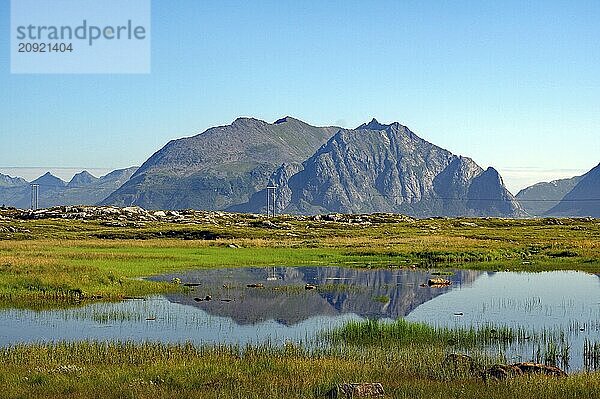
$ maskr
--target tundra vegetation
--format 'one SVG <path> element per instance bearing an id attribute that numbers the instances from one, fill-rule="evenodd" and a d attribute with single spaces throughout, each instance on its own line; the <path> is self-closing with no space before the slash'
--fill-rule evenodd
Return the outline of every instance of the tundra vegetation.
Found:
<path id="1" fill-rule="evenodd" d="M 270 219 L 260 216 L 199 211 L 175 221 L 164 217 L 110 218 L 33 217 L 6 208 L 0 211 L 0 304 L 4 307 L 46 308 L 60 306 L 77 306 L 92 301 L 105 301 L 187 289 L 178 284 L 148 281 L 140 278 L 168 272 L 204 268 L 252 266 L 334 265 L 361 268 L 432 268 L 527 271 L 576 270 L 600 273 L 600 221 L 593 219 L 416 219 L 395 215 L 331 215 L 323 217 L 278 216 Z M 493 363 L 506 363 L 501 354 L 491 356 L 485 347 L 518 340 L 525 335 L 537 338 L 548 334 L 509 329 L 501 326 L 450 330 L 402 321 L 386 325 L 370 321 L 349 324 L 338 330 L 324 332 L 313 345 L 288 344 L 282 347 L 268 344 L 243 347 L 121 342 L 65 342 L 13 345 L 0 350 L 0 380 L 4 397 L 84 398 L 95 397 L 171 398 L 176 397 L 312 398 L 321 397 L 338 382 L 382 382 L 388 397 L 433 398 L 461 397 L 468 398 L 597 398 L 600 391 L 600 373 L 583 372 L 560 378 L 536 374 L 498 380 L 485 373 Z M 539 361 L 550 364 L 561 356 L 546 339 Z M 588 364 L 599 363 L 598 343 L 587 343 Z M 470 359 L 467 366 L 447 361 L 450 353 L 467 353 Z"/>

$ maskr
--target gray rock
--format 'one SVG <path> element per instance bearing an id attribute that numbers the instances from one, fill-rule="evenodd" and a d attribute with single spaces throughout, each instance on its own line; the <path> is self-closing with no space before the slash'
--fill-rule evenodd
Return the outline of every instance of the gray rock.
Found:
<path id="1" fill-rule="evenodd" d="M 378 383 L 343 383 L 337 385 L 326 394 L 327 398 L 331 399 L 348 398 L 377 398 L 384 397 L 385 393 L 382 384 Z"/>
<path id="2" fill-rule="evenodd" d="M 272 175 L 271 181 L 279 181 L 276 204 L 280 207 L 278 212 L 308 214 L 333 212 L 350 213 L 395 212 L 419 217 L 436 216 L 501 216 L 518 217 L 527 215 L 505 187 L 497 171 L 489 167 L 485 172 L 469 158 L 457 156 L 420 138 L 404 126 L 397 123 L 383 125 L 374 120 L 354 130 L 341 130 L 303 164 L 301 169 L 285 181 L 284 177 L 289 176 L 290 168 L 284 165 Z"/>

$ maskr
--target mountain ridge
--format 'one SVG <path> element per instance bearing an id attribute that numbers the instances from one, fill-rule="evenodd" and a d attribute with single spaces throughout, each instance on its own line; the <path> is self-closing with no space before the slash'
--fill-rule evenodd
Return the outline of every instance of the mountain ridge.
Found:
<path id="1" fill-rule="evenodd" d="M 566 194 L 560 202 L 545 213 L 545 216 L 566 216 L 591 217 L 600 218 L 600 163 L 583 175 L 571 191 Z"/>
<path id="2" fill-rule="evenodd" d="M 361 124 L 358 129 L 341 129 L 323 146 L 300 166 L 294 175 L 282 181 L 280 176 L 289 175 L 289 165 L 281 167 L 272 175 L 269 183 L 278 185 L 280 192 L 276 200 L 279 210 L 285 213 L 310 213 L 333 212 L 350 213 L 397 212 L 415 216 L 526 216 L 524 212 L 504 185 L 497 171 L 490 167 L 486 172 L 470 158 L 456 155 L 423 139 L 406 127 L 397 122 L 385 125 L 374 119 L 367 123 Z M 253 203 L 246 208 L 240 206 L 237 210 L 252 210 Z M 490 204 L 490 195 L 498 204 Z"/>

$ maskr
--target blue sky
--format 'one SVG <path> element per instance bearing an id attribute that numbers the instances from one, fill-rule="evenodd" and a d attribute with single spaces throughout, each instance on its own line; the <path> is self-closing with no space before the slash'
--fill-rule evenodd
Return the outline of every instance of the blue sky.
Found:
<path id="1" fill-rule="evenodd" d="M 583 173 L 600 161 L 600 1 L 261 1 L 152 1 L 152 73 L 144 75 L 10 75 L 9 0 L 0 1 L 0 171 L 19 167 L 111 169 L 139 164 L 171 139 L 198 134 L 210 126 L 227 124 L 239 116 L 253 116 L 270 122 L 288 114 L 315 125 L 354 127 L 374 117 L 383 122 L 401 121 L 422 137 L 457 154 L 471 157 L 483 167 L 493 166 L 500 170 L 512 192 L 530 183 Z"/>

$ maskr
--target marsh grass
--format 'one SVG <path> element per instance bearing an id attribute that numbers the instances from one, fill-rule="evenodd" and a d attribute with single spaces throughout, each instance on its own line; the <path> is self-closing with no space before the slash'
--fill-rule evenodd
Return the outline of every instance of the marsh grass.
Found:
<path id="1" fill-rule="evenodd" d="M 423 323 L 406 321 L 405 319 L 399 319 L 390 323 L 376 320 L 356 321 L 350 321 L 340 328 L 333 329 L 323 333 L 322 338 L 333 343 L 346 343 L 358 345 L 389 345 L 424 344 L 440 344 L 462 349 L 477 348 L 493 345 L 505 346 L 515 343 L 525 342 L 529 335 L 524 329 L 514 329 L 504 326 L 487 325 L 479 328 L 472 327 L 468 328 L 460 328 L 438 327 Z"/>
<path id="2" fill-rule="evenodd" d="M 559 328 L 552 329 L 528 330 L 523 327 L 512 327 L 489 324 L 477 327 L 457 327 L 433 326 L 425 323 L 411 322 L 404 319 L 399 319 L 393 322 L 385 322 L 376 320 L 350 321 L 343 326 L 322 332 L 318 338 L 332 344 L 341 344 L 354 346 L 393 347 L 412 345 L 431 346 L 441 346 L 451 351 L 465 351 L 479 357 L 482 353 L 489 357 L 494 354 L 505 360 L 507 353 L 512 353 L 515 349 L 519 352 L 523 352 L 527 347 L 532 349 L 530 361 L 561 367 L 568 371 L 569 367 L 571 346 L 564 332 Z M 584 348 L 584 360 L 592 364 L 600 359 L 593 356 L 600 353 L 600 344 L 595 346 L 587 342 Z"/>
<path id="3" fill-rule="evenodd" d="M 175 344 L 116 342 L 89 342 L 18 345 L 0 350 L 0 382 L 3 386 L 2 398 L 128 398 L 320 398 L 337 383 L 351 381 L 376 381 L 382 383 L 389 398 L 446 398 L 451 397 L 482 398 L 594 398 L 600 386 L 600 375 L 595 373 L 584 373 L 558 379 L 541 376 L 528 376 L 497 382 L 483 380 L 478 374 L 450 367 L 444 361 L 448 348 L 441 342 L 424 340 L 391 346 L 356 345 L 306 346 L 291 343 L 280 347 L 268 344 L 249 346 L 195 346 L 189 343 Z M 489 364 L 502 360 L 498 358 L 479 356 L 476 361 Z M 412 331 L 422 331 L 416 325 Z"/>
<path id="4" fill-rule="evenodd" d="M 541 219 L 521 220 L 499 219 L 434 219 L 410 220 L 392 215 L 376 215 L 368 226 L 353 223 L 316 221 L 309 218 L 280 215 L 272 222 L 286 228 L 266 228 L 259 217 L 244 215 L 227 215 L 214 218 L 213 222 L 188 225 L 153 222 L 140 226 L 111 227 L 97 221 L 51 220 L 1 220 L 0 226 L 12 226 L 21 233 L 0 233 L 0 303 L 44 303 L 73 304 L 83 301 L 120 299 L 124 297 L 170 292 L 179 289 L 172 284 L 142 281 L 141 277 L 200 268 L 262 266 L 328 265 L 371 268 L 464 268 L 482 270 L 536 271 L 573 269 L 594 272 L 600 271 L 600 223 L 592 219 Z"/>

